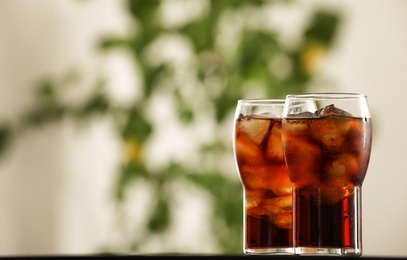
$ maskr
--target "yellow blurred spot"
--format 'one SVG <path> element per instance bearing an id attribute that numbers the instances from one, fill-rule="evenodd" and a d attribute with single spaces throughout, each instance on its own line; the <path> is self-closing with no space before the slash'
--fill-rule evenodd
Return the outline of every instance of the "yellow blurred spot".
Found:
<path id="1" fill-rule="evenodd" d="M 308 74 L 311 74 L 315 72 L 318 66 L 319 62 L 325 51 L 325 49 L 324 45 L 317 43 L 310 43 L 305 49 L 301 55 L 300 60 L 300 65 L 303 70 L 304 71 Z"/>
<path id="2" fill-rule="evenodd" d="M 130 163 L 139 162 L 141 158 L 142 152 L 142 144 L 136 139 L 129 139 L 128 141 L 127 139 L 124 145 L 124 154 L 126 162 Z"/>

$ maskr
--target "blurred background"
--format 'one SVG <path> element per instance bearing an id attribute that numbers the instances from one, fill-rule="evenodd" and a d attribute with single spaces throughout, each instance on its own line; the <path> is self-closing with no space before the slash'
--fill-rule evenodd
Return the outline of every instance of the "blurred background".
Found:
<path id="1" fill-rule="evenodd" d="M 285 1 L 279 0 L 228 1 L 202 0 L 92 0 L 38 1 L 0 0 L 0 255 L 35 255 L 117 253 L 211 253 L 242 254 L 242 188 L 235 168 L 232 151 L 232 133 L 234 110 L 238 99 L 254 97 L 284 97 L 287 93 L 321 91 L 363 92 L 367 95 L 371 109 L 374 135 L 370 164 L 363 187 L 363 232 L 364 256 L 407 256 L 407 221 L 407 168 L 404 163 L 404 148 L 407 125 L 397 111 L 403 111 L 407 92 L 407 2 L 403 0 L 322 1 L 312 0 Z"/>

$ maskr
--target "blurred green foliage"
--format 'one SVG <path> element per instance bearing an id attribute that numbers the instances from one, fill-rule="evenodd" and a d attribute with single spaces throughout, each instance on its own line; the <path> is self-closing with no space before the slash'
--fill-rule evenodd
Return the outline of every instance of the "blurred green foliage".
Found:
<path id="1" fill-rule="evenodd" d="M 207 193 L 211 198 L 214 216 L 210 219 L 213 236 L 219 246 L 220 253 L 242 253 L 242 212 L 243 208 L 242 189 L 235 167 L 225 170 L 223 158 L 233 159 L 231 132 L 226 130 L 232 127 L 234 111 L 238 100 L 251 96 L 257 92 L 258 97 L 281 98 L 290 93 L 306 92 L 317 74 L 316 64 L 331 47 L 335 40 L 340 20 L 338 13 L 320 9 L 311 14 L 305 27 L 301 29 L 298 42 L 288 44 L 283 41 L 279 31 L 263 22 L 252 26 L 248 21 L 264 18 L 260 11 L 278 4 L 295 5 L 296 1 L 260 0 L 213 0 L 201 1 L 203 10 L 199 15 L 174 26 L 167 26 L 158 16 L 167 0 L 126 0 L 124 5 L 134 27 L 124 36 L 104 36 L 97 45 L 102 54 L 117 50 L 125 50 L 140 70 L 142 86 L 141 97 L 131 105 L 116 104 L 105 91 L 106 82 L 103 75 L 95 83 L 95 91 L 81 103 L 64 102 L 62 89 L 68 84 L 75 84 L 75 76 L 66 80 L 48 79 L 40 83 L 37 88 L 35 105 L 21 117 L 20 123 L 15 125 L 5 122 L 0 127 L 0 152 L 4 153 L 12 142 L 23 130 L 51 123 L 57 123 L 66 117 L 79 122 L 90 121 L 97 115 L 111 118 L 117 128 L 117 136 L 127 151 L 117 172 L 117 180 L 114 184 L 116 201 L 119 205 L 126 201 L 126 193 L 139 181 L 150 183 L 154 190 L 155 197 L 152 210 L 141 212 L 147 220 L 147 231 L 138 236 L 130 236 L 124 247 L 131 252 L 139 252 L 144 242 L 154 235 L 166 233 L 173 222 L 171 185 L 175 182 L 189 185 Z M 145 162 L 145 149 L 157 126 L 150 119 L 146 111 L 153 97 L 169 88 L 176 107 L 173 119 L 186 126 L 200 123 L 195 120 L 199 114 L 209 114 L 217 127 L 210 142 L 199 144 L 197 151 L 201 160 L 193 166 L 186 162 L 172 161 L 158 169 L 151 169 Z M 181 68 L 172 61 L 151 62 L 146 53 L 162 35 L 179 37 L 189 48 L 189 61 L 194 65 Z M 188 73 L 196 84 L 178 79 L 181 73 Z M 154 54 L 158 57 L 167 50 L 160 50 Z M 105 251 L 116 250 L 106 246 Z M 137 233 L 137 229 L 126 231 Z"/>

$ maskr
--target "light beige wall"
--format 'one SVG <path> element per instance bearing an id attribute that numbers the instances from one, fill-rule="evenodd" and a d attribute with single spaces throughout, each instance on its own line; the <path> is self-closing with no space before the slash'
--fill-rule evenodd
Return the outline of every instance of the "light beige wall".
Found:
<path id="1" fill-rule="evenodd" d="M 113 226 L 111 215 L 112 205 L 109 197 L 120 150 L 111 127 L 107 122 L 101 121 L 82 131 L 68 122 L 61 125 L 50 126 L 26 133 L 18 141 L 0 164 L 0 255 L 88 253 L 95 252 L 101 244 L 109 239 L 112 234 L 109 228 Z M 31 104 L 34 91 L 34 83 L 43 77 L 60 78 L 73 68 L 87 72 L 86 77 L 92 77 L 99 68 L 101 60 L 95 54 L 95 37 L 103 33 L 123 31 L 125 23 L 122 17 L 120 1 L 110 0 L 70 1 L 52 1 L 46 0 L 30 1 L 0 0 L 0 118 L 11 120 L 22 113 Z M 73 90 L 80 95 L 87 93 L 86 83 Z"/>
<path id="2" fill-rule="evenodd" d="M 366 255 L 407 255 L 406 243 L 407 239 L 407 190 L 405 186 L 407 179 L 406 153 L 404 148 L 407 144 L 407 138 L 406 134 L 407 126 L 403 114 L 406 109 L 405 95 L 407 94 L 407 29 L 407 1 L 399 0 L 384 1 L 375 0 L 371 1 L 342 1 L 349 9 L 349 17 L 336 53 L 327 62 L 326 70 L 337 78 L 342 89 L 349 92 L 362 92 L 367 94 L 370 103 L 374 135 L 372 153 L 369 167 L 363 187 L 363 230 L 364 250 Z"/>

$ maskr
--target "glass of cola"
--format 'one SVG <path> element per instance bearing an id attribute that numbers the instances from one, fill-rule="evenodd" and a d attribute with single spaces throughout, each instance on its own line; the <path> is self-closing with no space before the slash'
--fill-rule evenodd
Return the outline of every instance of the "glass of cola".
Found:
<path id="1" fill-rule="evenodd" d="M 311 93 L 287 95 L 283 115 L 281 132 L 282 148 L 290 180 L 292 184 L 293 206 L 293 254 L 298 255 L 334 255 L 357 256 L 362 255 L 362 235 L 361 190 L 368 166 L 371 152 L 372 134 L 371 116 L 366 95 L 357 93 Z"/>
<path id="2" fill-rule="evenodd" d="M 244 216 L 243 231 L 243 250 L 245 254 L 255 255 L 268 254 L 292 254 L 292 186 L 288 174 L 283 154 L 281 139 L 281 131 L 282 115 L 285 99 L 247 99 L 238 101 L 235 114 L 233 146 L 236 165 L 243 188 L 244 198 L 243 212 Z"/>

